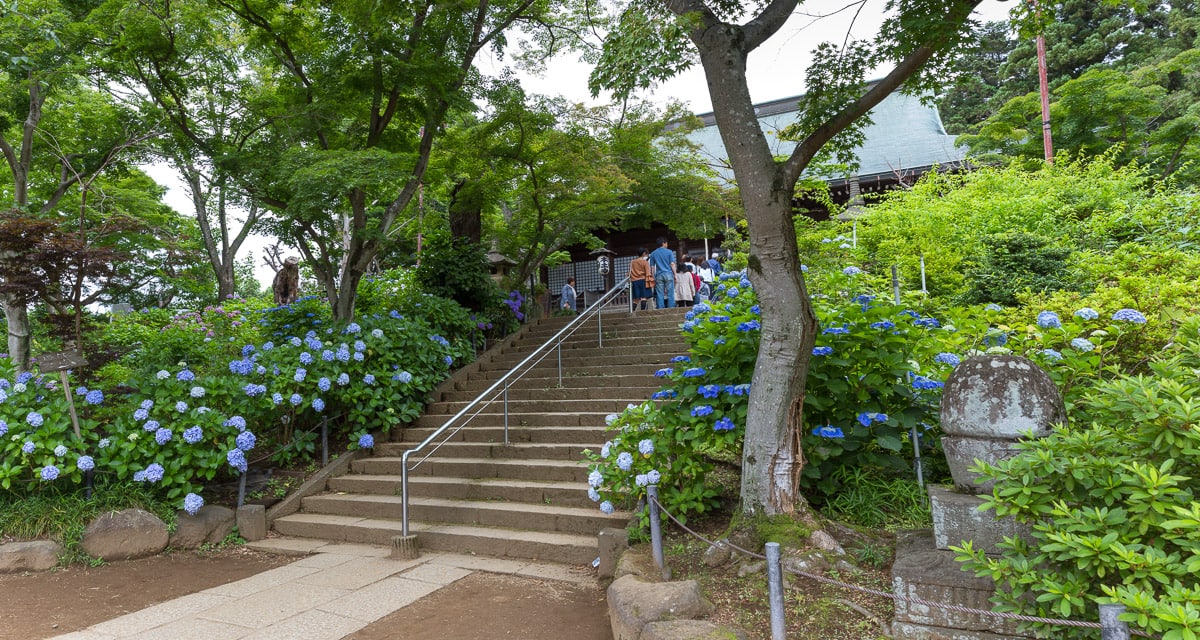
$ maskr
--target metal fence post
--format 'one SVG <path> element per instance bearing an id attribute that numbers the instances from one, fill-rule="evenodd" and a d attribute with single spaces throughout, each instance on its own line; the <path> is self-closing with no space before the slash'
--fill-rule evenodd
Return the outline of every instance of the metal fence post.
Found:
<path id="1" fill-rule="evenodd" d="M 503 392 L 504 416 L 504 444 L 509 445 L 509 405 L 508 394 L 509 386 L 506 381 Z"/>
<path id="2" fill-rule="evenodd" d="M 603 309 L 599 308 L 596 312 L 597 321 L 598 325 L 598 345 L 601 349 L 603 346 L 602 316 Z"/>
<path id="3" fill-rule="evenodd" d="M 557 355 L 558 377 L 558 385 L 560 388 L 563 386 L 562 377 L 562 341 L 560 340 L 556 348 Z"/>
<path id="4" fill-rule="evenodd" d="M 407 462 L 410 451 L 405 452 L 402 456 L 401 491 L 402 501 L 402 536 L 408 537 L 409 533 L 409 520 L 408 516 L 409 498 L 409 489 L 408 484 L 409 468 Z"/>
<path id="5" fill-rule="evenodd" d="M 662 535 L 658 501 L 658 491 L 656 485 L 649 485 L 647 489 L 648 493 L 648 504 L 653 558 L 656 565 L 662 572 L 664 579 L 668 576 L 665 565 Z"/>
<path id="6" fill-rule="evenodd" d="M 784 614 L 784 605 L 783 584 L 781 564 L 781 550 L 778 542 L 767 542 L 765 550 L 768 579 L 771 631 L 772 640 L 786 640 L 786 630 Z"/>
<path id="7" fill-rule="evenodd" d="M 914 425 L 911 432 L 914 454 L 914 461 L 917 480 L 920 488 L 924 491 L 923 470 L 919 442 L 919 438 L 916 427 Z"/>
<path id="8" fill-rule="evenodd" d="M 246 495 L 246 491 L 247 471 L 243 471 L 240 476 L 239 483 L 237 503 L 237 507 L 240 508 L 244 503 Z"/>
<path id="9" fill-rule="evenodd" d="M 328 437 L 327 418 L 322 416 L 321 429 L 322 461 L 322 465 L 323 467 L 328 465 Z"/>
<path id="10" fill-rule="evenodd" d="M 1131 636 L 1127 623 L 1119 620 L 1119 616 L 1126 611 L 1126 606 L 1119 604 L 1101 604 L 1099 607 L 1100 624 L 1102 625 L 1101 634 L 1102 640 L 1130 640 Z"/>

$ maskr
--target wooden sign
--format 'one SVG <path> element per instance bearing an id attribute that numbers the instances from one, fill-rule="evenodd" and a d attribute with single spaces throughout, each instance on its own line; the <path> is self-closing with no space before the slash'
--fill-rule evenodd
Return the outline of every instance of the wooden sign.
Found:
<path id="1" fill-rule="evenodd" d="M 36 363 L 39 370 L 43 373 L 47 373 L 84 367 L 87 363 L 80 353 L 76 351 L 64 351 L 55 353 L 47 353 L 39 355 Z"/>

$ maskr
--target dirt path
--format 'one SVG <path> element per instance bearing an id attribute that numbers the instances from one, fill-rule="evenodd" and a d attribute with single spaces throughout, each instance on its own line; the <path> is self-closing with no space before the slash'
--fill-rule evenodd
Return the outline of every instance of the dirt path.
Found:
<path id="1" fill-rule="evenodd" d="M 37 640 L 73 631 L 174 598 L 238 580 L 290 562 L 296 559 L 256 552 L 235 547 L 214 554 L 200 555 L 194 552 L 180 552 L 132 561 L 116 562 L 98 567 L 75 566 L 65 569 L 28 575 L 14 574 L 0 575 L 0 640 Z"/>
<path id="2" fill-rule="evenodd" d="M 349 636 L 346 640 L 394 640 L 401 637 L 405 640 L 480 640 L 496 638 L 517 638 L 533 640 L 611 640 L 611 633 L 604 594 L 598 587 L 584 588 L 561 582 L 476 572 L 396 612 Z"/>

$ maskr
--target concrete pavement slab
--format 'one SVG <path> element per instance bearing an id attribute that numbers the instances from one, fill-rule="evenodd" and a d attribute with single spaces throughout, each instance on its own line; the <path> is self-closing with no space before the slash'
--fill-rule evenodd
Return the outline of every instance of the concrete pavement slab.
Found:
<path id="1" fill-rule="evenodd" d="M 314 552 L 319 548 L 328 544 L 326 541 L 313 539 L 291 538 L 269 538 L 267 539 L 246 543 L 246 548 L 279 555 L 304 556 Z"/>
<path id="2" fill-rule="evenodd" d="M 207 593 L 240 598 L 248 596 L 320 571 L 319 567 L 302 566 L 292 563 L 234 582 L 212 588 L 201 593 Z"/>
<path id="3" fill-rule="evenodd" d="M 118 640 L 236 640 L 251 632 L 249 628 L 243 625 L 212 621 L 193 617 L 186 617 L 152 629 L 128 636 L 123 636 Z"/>
<path id="4" fill-rule="evenodd" d="M 242 640 L 337 640 L 365 626 L 362 621 L 319 610 L 309 610 L 245 636 Z"/>
<path id="5" fill-rule="evenodd" d="M 381 546 L 353 543 L 329 543 L 317 548 L 316 553 L 334 553 L 367 557 L 388 557 L 391 552 L 390 548 Z"/>
<path id="6" fill-rule="evenodd" d="M 501 574 L 513 574 L 530 563 L 526 561 L 520 561 L 482 556 L 475 556 L 460 554 L 440 554 L 436 557 L 432 558 L 427 562 L 431 564 L 444 565 L 479 571 Z"/>
<path id="7" fill-rule="evenodd" d="M 442 586 L 447 585 L 470 574 L 471 570 L 446 565 L 425 563 L 405 572 L 400 576 L 406 579 L 420 581 Z"/>
<path id="8" fill-rule="evenodd" d="M 91 632 L 119 637 L 132 635 L 170 623 L 198 612 L 232 603 L 234 598 L 219 594 L 200 592 L 167 601 L 90 627 Z"/>
<path id="9" fill-rule="evenodd" d="M 355 557 L 348 562 L 323 569 L 322 571 L 300 578 L 296 582 L 302 584 L 323 586 L 332 588 L 353 590 L 361 588 L 419 564 L 419 561 L 401 561 L 385 558 Z"/>
<path id="10" fill-rule="evenodd" d="M 373 622 L 439 589 L 440 585 L 397 577 L 393 577 L 375 583 L 337 600 L 317 606 L 323 611 L 357 619 L 365 623 Z"/>
<path id="11" fill-rule="evenodd" d="M 52 640 L 116 640 L 115 636 L 95 632 L 89 629 L 74 632 L 53 637 Z"/>
<path id="12" fill-rule="evenodd" d="M 197 616 L 205 619 L 262 628 L 279 622 L 325 603 L 330 602 L 348 594 L 348 590 L 289 582 L 238 599 L 236 603 L 226 606 L 210 609 Z"/>

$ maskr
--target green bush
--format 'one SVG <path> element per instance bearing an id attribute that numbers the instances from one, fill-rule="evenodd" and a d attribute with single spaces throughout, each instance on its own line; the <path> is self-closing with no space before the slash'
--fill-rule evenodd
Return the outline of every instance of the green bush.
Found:
<path id="1" fill-rule="evenodd" d="M 499 306 L 502 294 L 497 284 L 492 280 L 485 248 L 464 238 L 456 238 L 446 235 L 436 235 L 431 237 L 415 272 L 415 277 L 423 292 L 456 301 L 464 307 L 474 312 L 482 312 Z"/>
<path id="2" fill-rule="evenodd" d="M 986 505 L 1000 515 L 1033 524 L 1032 540 L 1011 539 L 1001 544 L 1003 555 L 990 558 L 966 543 L 955 551 L 967 568 L 997 580 L 997 609 L 1039 616 L 1094 619 L 1097 603 L 1118 602 L 1129 608 L 1123 618 L 1142 630 L 1169 638 L 1195 638 L 1200 632 L 1200 509 L 1196 500 L 1200 489 L 1200 412 L 1194 400 L 1200 396 L 1200 322 L 1194 320 L 1180 331 L 1175 345 L 1149 366 L 1148 373 L 1100 382 L 1077 402 L 1087 422 L 1072 415 L 1073 425 L 1057 427 L 1049 437 L 1020 443 L 1020 454 L 995 466 L 981 465 L 980 470 L 997 484 Z M 1082 630 L 1054 627 L 1054 637 L 1091 637 Z"/>
<path id="3" fill-rule="evenodd" d="M 988 236 L 982 239 L 983 250 L 978 259 L 965 261 L 967 265 L 965 301 L 974 304 L 994 303 L 1011 306 L 1017 303 L 1017 295 L 1023 291 L 1050 292 L 1073 289 L 1067 265 L 1067 261 L 1072 252 L 1068 247 L 1052 246 L 1049 239 L 1028 233 L 1016 232 Z"/>

